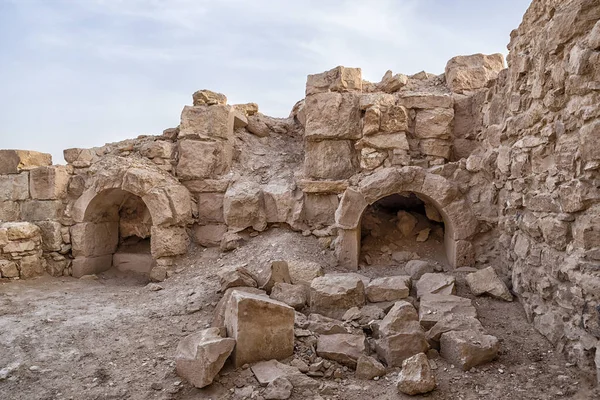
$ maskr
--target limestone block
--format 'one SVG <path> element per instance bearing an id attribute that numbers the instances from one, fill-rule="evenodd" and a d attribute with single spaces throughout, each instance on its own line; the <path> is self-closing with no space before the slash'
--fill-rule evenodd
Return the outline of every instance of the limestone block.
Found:
<path id="1" fill-rule="evenodd" d="M 224 193 L 227 189 L 231 181 L 230 177 L 223 177 L 220 179 L 212 179 L 190 180 L 181 183 L 191 192 L 196 194 L 199 193 L 210 193 L 208 192 Z"/>
<path id="2" fill-rule="evenodd" d="M 250 227 L 258 231 L 263 231 L 267 226 L 267 221 L 264 206 L 264 200 L 263 193 L 259 185 L 250 181 L 242 181 L 234 184 L 229 187 L 224 195 L 223 204 L 223 209 L 225 221 L 231 230 L 236 231 L 240 231 Z"/>
<path id="3" fill-rule="evenodd" d="M 177 347 L 175 358 L 177 374 L 185 379 L 191 384 L 197 388 L 201 388 L 211 384 L 214 379 L 235 347 L 235 339 L 224 337 L 222 329 L 218 328 L 210 328 L 187 336 L 180 341 Z"/>
<path id="4" fill-rule="evenodd" d="M 290 398 L 294 387 L 288 379 L 284 377 L 277 377 L 268 384 L 264 392 L 264 398 L 267 400 L 284 400 Z"/>
<path id="5" fill-rule="evenodd" d="M 418 321 L 418 315 L 414 306 L 408 302 L 402 300 L 396 302 L 379 324 L 378 331 L 378 336 L 383 337 L 388 337 L 402 332 L 408 321 Z"/>
<path id="6" fill-rule="evenodd" d="M 0 260 L 0 275 L 4 278 L 14 278 L 19 277 L 19 271 L 15 262 L 7 260 Z"/>
<path id="7" fill-rule="evenodd" d="M 224 193 L 200 193 L 197 195 L 198 205 L 198 220 L 202 223 L 220 223 L 224 222 L 223 207 Z"/>
<path id="8" fill-rule="evenodd" d="M 4 253 L 21 253 L 30 252 L 36 249 L 36 242 L 33 240 L 28 240 L 24 241 L 12 241 L 5 245 L 2 249 Z"/>
<path id="9" fill-rule="evenodd" d="M 411 260 L 406 263 L 405 268 L 405 272 L 410 275 L 413 280 L 418 280 L 426 273 L 430 273 L 434 272 L 434 266 L 427 261 L 421 260 Z"/>
<path id="10" fill-rule="evenodd" d="M 363 135 L 368 135 L 376 133 L 380 131 L 381 112 L 380 112 L 379 108 L 374 107 L 370 107 L 366 109 L 365 114 L 362 120 L 362 131 Z"/>
<path id="11" fill-rule="evenodd" d="M 39 221 L 35 224 L 41 229 L 42 245 L 42 249 L 45 251 L 59 251 L 63 243 L 62 232 L 62 225 L 55 221 Z"/>
<path id="12" fill-rule="evenodd" d="M 334 194 L 331 195 L 327 194 L 305 194 L 304 209 L 305 219 L 311 226 L 324 225 L 324 226 L 331 225 L 335 222 L 335 214 L 339 204 L 338 196 Z"/>
<path id="13" fill-rule="evenodd" d="M 425 329 L 429 329 L 435 325 L 440 319 L 449 314 L 459 314 L 476 318 L 477 314 L 475 307 L 473 307 L 470 299 L 460 297 L 452 295 L 436 294 L 428 294 L 421 297 L 421 300 L 419 310 L 419 320 L 421 324 Z"/>
<path id="14" fill-rule="evenodd" d="M 362 74 L 360 68 L 350 68 L 339 66 L 328 71 L 318 74 L 307 75 L 306 94 L 307 95 L 332 91 L 335 92 L 362 91 Z"/>
<path id="15" fill-rule="evenodd" d="M 421 152 L 425 155 L 439 157 L 443 158 L 447 160 L 451 158 L 451 143 L 447 141 L 443 140 L 433 139 L 421 139 L 419 142 L 419 148 Z"/>
<path id="16" fill-rule="evenodd" d="M 384 75 L 381 81 L 376 85 L 379 89 L 387 93 L 391 93 L 396 92 L 406 85 L 408 82 L 408 77 L 401 73 L 393 75 L 392 71 L 388 70 Z"/>
<path id="17" fill-rule="evenodd" d="M 361 334 L 357 335 L 347 334 L 334 334 L 330 335 L 320 335 L 317 342 L 317 354 L 323 358 L 332 360 L 348 366 L 354 368 L 356 367 L 357 361 L 360 357 L 365 354 L 365 337 Z"/>
<path id="18" fill-rule="evenodd" d="M 151 231 L 151 252 L 154 258 L 170 257 L 180 255 L 187 253 L 189 242 L 189 237 L 185 228 L 186 227 L 176 226 L 166 227 L 152 226 Z"/>
<path id="19" fill-rule="evenodd" d="M 351 177 L 356 171 L 358 160 L 352 142 L 348 140 L 324 140 L 319 142 L 306 142 L 305 150 L 304 171 L 305 176 L 316 179 L 322 179 L 339 180 Z"/>
<path id="20" fill-rule="evenodd" d="M 23 172 L 19 174 L 0 175 L 0 201 L 10 201 L 25 200 L 29 198 L 29 183 L 28 172 Z"/>
<path id="21" fill-rule="evenodd" d="M 499 342 L 496 337 L 476 331 L 451 331 L 441 335 L 440 344 L 441 351 L 440 352 L 441 356 L 449 362 L 465 371 L 469 370 L 473 367 L 494 360 L 498 355 L 499 347 Z"/>
<path id="22" fill-rule="evenodd" d="M 248 119 L 248 123 L 246 127 L 247 131 L 259 137 L 266 137 L 270 136 L 271 132 L 271 128 L 267 122 L 267 118 L 262 114 L 258 113 L 258 114 L 250 116 Z"/>
<path id="23" fill-rule="evenodd" d="M 238 287 L 248 287 L 257 288 L 257 283 L 254 275 L 252 275 L 244 266 L 240 266 L 235 268 L 227 268 L 220 270 L 217 274 L 219 278 L 220 287 L 220 291 L 224 292 L 228 289 Z"/>
<path id="24" fill-rule="evenodd" d="M 344 193 L 339 206 L 335 212 L 335 220 L 337 225 L 345 229 L 352 229 L 357 228 L 364 210 L 368 204 L 363 194 L 349 187 Z"/>
<path id="25" fill-rule="evenodd" d="M 600 247 L 600 227 L 598 224 L 598 214 L 588 213 L 590 214 L 584 214 L 579 216 L 573 225 L 573 237 L 575 246 L 586 250 L 591 248 Z"/>
<path id="26" fill-rule="evenodd" d="M 319 263 L 306 260 L 287 260 L 288 268 L 292 284 L 299 285 L 309 286 L 313 279 L 325 275 L 322 267 Z"/>
<path id="27" fill-rule="evenodd" d="M 278 222 L 283 222 L 292 223 L 298 217 L 301 210 L 301 202 L 302 194 L 299 190 L 295 192 L 293 182 L 272 182 L 266 185 L 262 186 L 264 201 L 264 205 L 267 222 L 271 223 Z"/>
<path id="28" fill-rule="evenodd" d="M 223 224 L 196 225 L 196 224 L 193 229 L 194 233 L 194 238 L 195 242 L 204 247 L 219 247 L 222 239 L 229 228 Z"/>
<path id="29" fill-rule="evenodd" d="M 328 181 L 302 180 L 297 181 L 297 186 L 305 193 L 340 193 L 347 189 L 349 184 L 346 180 Z"/>
<path id="30" fill-rule="evenodd" d="M 233 108 L 248 117 L 258 113 L 259 109 L 258 105 L 255 103 L 246 103 L 244 104 L 237 104 L 233 105 Z"/>
<path id="31" fill-rule="evenodd" d="M 480 321 L 475 317 L 458 314 L 447 314 L 436 323 L 427 333 L 427 337 L 430 341 L 439 342 L 442 334 L 453 331 L 475 331 L 484 333 L 484 329 Z"/>
<path id="32" fill-rule="evenodd" d="M 236 339 L 236 345 L 232 356 L 232 360 L 235 366 L 239 367 L 245 364 L 264 360 L 279 359 L 287 358 L 293 354 L 294 342 L 294 309 L 283 303 L 261 296 L 233 290 L 228 307 L 225 313 L 225 324 L 228 336 Z"/>
<path id="33" fill-rule="evenodd" d="M 18 202 L 10 201 L 0 201 L 0 222 L 5 221 L 16 221 L 20 219 L 20 206 Z"/>
<path id="34" fill-rule="evenodd" d="M 397 220 L 396 227 L 401 233 L 404 237 L 410 237 L 418 221 L 417 218 L 410 213 L 402 210 L 397 212 Z"/>
<path id="35" fill-rule="evenodd" d="M 419 353 L 403 361 L 402 365 L 402 369 L 399 375 L 397 387 L 399 392 L 410 395 L 414 395 L 427 393 L 435 389 L 436 385 L 436 380 L 426 355 L 423 353 Z"/>
<path id="36" fill-rule="evenodd" d="M 23 150 L 0 150 L 0 175 L 7 174 L 16 174 L 24 170 L 29 170 L 41 166 L 48 166 L 52 164 L 52 158 L 50 154 L 33 151 Z"/>
<path id="37" fill-rule="evenodd" d="M 174 157 L 175 151 L 175 144 L 171 142 L 164 140 L 157 140 L 144 144 L 140 149 L 140 154 L 143 156 L 151 159 L 158 158 L 170 159 Z"/>
<path id="38" fill-rule="evenodd" d="M 297 310 L 301 310 L 308 303 L 307 288 L 303 285 L 294 285 L 289 283 L 277 282 L 274 285 L 271 291 L 270 297 L 275 300 L 282 302 L 292 307 Z"/>
<path id="39" fill-rule="evenodd" d="M 472 267 L 475 263 L 475 250 L 471 242 L 466 240 L 459 240 L 455 242 L 454 252 L 455 251 L 454 259 L 456 263 L 455 268 L 464 267 Z"/>
<path id="40" fill-rule="evenodd" d="M 466 281 L 472 293 L 477 296 L 484 294 L 488 294 L 496 298 L 511 302 L 514 298 L 504 283 L 497 275 L 493 267 L 491 266 L 473 273 L 468 274 L 466 277 Z"/>
<path id="41" fill-rule="evenodd" d="M 211 91 L 206 89 L 202 89 L 195 92 L 192 97 L 194 106 L 199 106 L 208 105 L 206 106 L 215 105 L 227 105 L 227 97 L 223 94 Z"/>
<path id="42" fill-rule="evenodd" d="M 453 202 L 443 208 L 442 213 L 445 221 L 452 221 L 452 225 L 448 226 L 446 232 L 452 238 L 455 240 L 460 240 L 467 239 L 476 233 L 478 228 L 478 221 L 474 217 L 464 199 L 460 199 Z"/>
<path id="43" fill-rule="evenodd" d="M 181 115 L 181 122 L 179 128 L 179 139 L 229 139 L 233 137 L 234 116 L 233 107 L 225 105 L 213 105 L 211 106 L 185 106 Z"/>
<path id="44" fill-rule="evenodd" d="M 332 318 L 341 318 L 347 309 L 356 306 L 360 307 L 365 304 L 365 300 L 364 285 L 363 281 L 354 274 L 349 274 L 338 273 L 334 274 L 326 274 L 325 276 L 316 278 L 311 282 L 310 291 L 310 306 L 311 312 L 319 313 Z"/>
<path id="45" fill-rule="evenodd" d="M 368 380 L 385 375 L 386 369 L 379 361 L 372 357 L 363 354 L 358 358 L 356 368 L 355 377 L 361 379 Z"/>
<path id="46" fill-rule="evenodd" d="M 33 199 L 46 200 L 54 200 L 62 198 L 66 196 L 70 176 L 66 166 L 42 166 L 34 169 L 30 171 L 30 186 L 31 196 Z"/>
<path id="47" fill-rule="evenodd" d="M 447 94 L 439 94 L 420 92 L 406 92 L 400 94 L 398 102 L 400 104 L 407 108 L 420 109 L 449 108 L 453 108 L 454 100 L 452 96 Z"/>
<path id="48" fill-rule="evenodd" d="M 28 200 L 21 203 L 21 219 L 28 221 L 33 221 L 56 220 L 62 218 L 63 206 L 62 202 L 55 200 Z"/>
<path id="49" fill-rule="evenodd" d="M 119 237 L 118 228 L 118 222 L 112 222 L 96 223 L 87 222 L 74 225 L 70 228 L 70 232 L 72 245 L 72 252 L 74 257 L 82 257 L 80 256 L 91 257 L 112 254 L 116 251 Z"/>
<path id="50" fill-rule="evenodd" d="M 307 329 L 312 332 L 317 333 L 323 335 L 340 334 L 344 334 L 348 333 L 342 322 L 338 320 L 331 318 L 315 313 L 311 313 L 309 316 Z"/>
<path id="51" fill-rule="evenodd" d="M 454 295 L 456 291 L 455 286 L 455 277 L 451 275 L 439 273 L 424 273 L 416 284 L 417 294 L 417 298 L 421 298 L 423 295 L 430 294 Z"/>
<path id="52" fill-rule="evenodd" d="M 261 270 L 257 278 L 257 282 L 259 283 L 259 287 L 264 290 L 269 294 L 276 283 L 291 283 L 291 278 L 290 276 L 287 262 L 279 260 L 275 260 L 277 261 L 272 261 L 268 267 Z"/>
<path id="53" fill-rule="evenodd" d="M 600 136 L 600 121 L 595 121 L 582 127 L 579 132 L 580 144 L 579 148 L 581 153 L 582 159 L 586 161 L 593 161 L 600 160 L 600 149 L 598 145 L 598 139 Z"/>
<path id="54" fill-rule="evenodd" d="M 389 277 L 385 277 L 374 279 L 366 286 L 366 295 L 369 302 L 376 302 L 393 301 L 405 298 L 409 296 L 410 277 L 406 276 L 393 276 Z"/>
<path id="55" fill-rule="evenodd" d="M 482 54 L 476 54 L 467 56 L 457 56 L 448 61 L 445 69 L 446 85 L 454 92 L 459 93 L 484 88 L 490 80 L 496 79 L 499 73 L 504 67 L 504 60 L 501 54 L 484 55 Z"/>
<path id="56" fill-rule="evenodd" d="M 37 255 L 30 255 L 21 258 L 18 262 L 19 266 L 20 273 L 20 277 L 24 279 L 30 278 L 43 275 L 45 271 L 45 260 L 41 256 Z"/>
<path id="57" fill-rule="evenodd" d="M 40 235 L 40 228 L 34 224 L 27 222 L 11 222 L 0 225 L 0 229 L 1 228 L 6 231 L 6 236 L 9 241 L 18 240 L 31 239 L 35 237 Z"/>
<path id="58" fill-rule="evenodd" d="M 375 134 L 368 136 L 364 137 L 359 141 L 359 145 L 372 147 L 378 149 L 391 149 L 410 150 L 409 144 L 405 132 L 397 132 L 395 133 L 383 133 Z"/>
<path id="59" fill-rule="evenodd" d="M 234 290 L 263 296 L 268 297 L 265 291 L 258 289 L 254 287 L 249 287 L 238 286 L 229 288 L 224 292 L 215 309 L 213 314 L 213 318 L 211 322 L 211 327 L 225 327 L 225 314 L 227 309 L 229 305 L 229 301 Z"/>
<path id="60" fill-rule="evenodd" d="M 321 93 L 309 96 L 305 99 L 306 124 L 305 129 L 305 137 L 311 141 L 327 139 L 331 140 L 354 139 L 359 139 L 361 135 L 360 122 L 359 96 L 351 93 L 338 93 L 330 92 L 328 93 Z"/>
<path id="61" fill-rule="evenodd" d="M 409 120 L 407 112 L 405 107 L 397 105 L 392 104 L 388 105 L 384 105 L 380 106 L 380 130 L 385 133 L 403 132 L 408 130 L 408 126 Z"/>
<path id="62" fill-rule="evenodd" d="M 264 386 L 269 384 L 282 377 L 286 379 L 298 390 L 315 390 L 319 387 L 319 383 L 315 380 L 301 373 L 297 367 L 281 363 L 275 360 L 271 360 L 267 361 L 261 361 L 251 366 L 251 369 L 260 385 Z"/>
<path id="63" fill-rule="evenodd" d="M 454 111 L 450 108 L 435 108 L 433 109 L 425 109 L 417 111 L 414 136 L 421 139 L 449 139 L 451 136 L 454 117 Z"/>
<path id="64" fill-rule="evenodd" d="M 401 366 L 404 360 L 416 354 L 427 351 L 429 347 L 425 334 L 421 327 L 417 321 L 406 321 L 397 332 L 389 336 L 383 337 L 375 341 L 375 349 L 379 357 L 386 362 L 388 367 L 397 367 Z"/>
<path id="65" fill-rule="evenodd" d="M 231 165 L 232 159 L 232 147 L 229 142 L 221 141 L 180 140 L 178 143 L 179 147 L 179 161 L 177 165 L 177 175 L 183 179 L 196 179 L 216 177 L 227 173 Z"/>

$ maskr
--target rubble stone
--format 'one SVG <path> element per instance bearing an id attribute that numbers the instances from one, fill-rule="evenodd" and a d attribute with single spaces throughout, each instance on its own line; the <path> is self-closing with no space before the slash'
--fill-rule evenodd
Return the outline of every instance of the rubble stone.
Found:
<path id="1" fill-rule="evenodd" d="M 476 331 L 451 331 L 442 334 L 440 340 L 441 356 L 448 361 L 465 371 L 469 370 L 473 367 L 493 360 L 498 356 L 499 348 L 499 342 L 496 337 Z"/>
<path id="2" fill-rule="evenodd" d="M 370 380 L 376 377 L 379 377 L 385 375 L 386 369 L 379 361 L 372 357 L 363 354 L 358 358 L 356 368 L 355 376 L 360 379 Z"/>
<path id="3" fill-rule="evenodd" d="M 276 282 L 273 287 L 270 294 L 270 297 L 275 300 L 280 301 L 292 307 L 297 310 L 303 309 L 307 302 L 307 288 L 302 285 L 296 285 L 280 282 Z"/>
<path id="4" fill-rule="evenodd" d="M 406 276 L 393 276 L 391 277 L 385 277 L 372 280 L 366 287 L 366 295 L 369 302 L 378 302 L 393 301 L 409 297 L 410 277 Z"/>
<path id="5" fill-rule="evenodd" d="M 354 274 L 326 274 L 325 276 L 316 278 L 312 282 L 310 288 L 310 308 L 312 312 L 319 313 L 332 318 L 341 318 L 347 309 L 356 306 L 361 306 L 365 304 L 364 282 Z"/>
<path id="6" fill-rule="evenodd" d="M 436 294 L 451 295 L 455 293 L 455 278 L 451 275 L 439 273 L 424 273 L 416 284 L 417 294 L 417 298 L 421 298 L 423 295 L 430 294 Z"/>
<path id="7" fill-rule="evenodd" d="M 440 319 L 449 314 L 459 314 L 476 318 L 477 314 L 476 309 L 471 305 L 471 300 L 453 295 L 437 294 L 426 294 L 421 297 L 419 312 L 419 320 L 421 324 L 425 329 L 429 329 L 435 325 Z"/>
<path id="8" fill-rule="evenodd" d="M 330 335 L 323 335 L 319 336 L 317 344 L 317 354 L 321 357 L 332 360 L 351 367 L 355 368 L 358 358 L 365 353 L 365 338 L 363 335 L 341 334 L 334 334 Z"/>
<path id="9" fill-rule="evenodd" d="M 436 385 L 436 380 L 426 355 L 423 353 L 419 353 L 403 361 L 402 365 L 402 369 L 399 375 L 399 379 L 397 385 L 399 392 L 410 395 L 414 395 L 427 393 L 435 389 Z"/>
<path id="10" fill-rule="evenodd" d="M 513 299 L 512 295 L 502 280 L 497 275 L 493 267 L 489 267 L 467 275 L 466 281 L 473 294 L 476 295 L 488 294 L 496 298 L 511 302 Z"/>

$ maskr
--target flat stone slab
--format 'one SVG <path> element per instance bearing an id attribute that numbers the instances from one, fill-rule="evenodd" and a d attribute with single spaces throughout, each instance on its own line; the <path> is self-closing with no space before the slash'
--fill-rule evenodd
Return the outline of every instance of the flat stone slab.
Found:
<path id="1" fill-rule="evenodd" d="M 419 312 L 419 320 L 421 324 L 425 329 L 429 329 L 435 325 L 440 319 L 449 314 L 459 314 L 476 318 L 477 314 L 475 307 L 473 307 L 470 299 L 452 295 L 436 294 L 428 294 L 421 297 Z"/>

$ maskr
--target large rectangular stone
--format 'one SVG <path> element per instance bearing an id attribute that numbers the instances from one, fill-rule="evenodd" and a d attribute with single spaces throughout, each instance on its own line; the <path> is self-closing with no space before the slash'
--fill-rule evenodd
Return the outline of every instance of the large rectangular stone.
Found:
<path id="1" fill-rule="evenodd" d="M 423 139 L 449 139 L 452 132 L 452 126 L 454 118 L 454 110 L 450 108 L 437 108 L 433 109 L 424 109 L 417 112 L 415 127 L 415 137 Z"/>
<path id="2" fill-rule="evenodd" d="M 306 120 L 305 137 L 309 140 L 336 139 L 359 139 L 361 136 L 360 119 L 359 98 L 358 94 L 329 92 L 307 96 L 305 103 Z"/>
<path id="3" fill-rule="evenodd" d="M 236 367 L 264 360 L 283 359 L 293 355 L 294 341 L 294 324 L 295 312 L 293 308 L 281 302 L 270 299 L 266 297 L 234 290 L 231 294 L 229 305 L 225 314 L 225 324 L 228 336 L 236 339 L 236 346 L 232 355 L 233 362 Z"/>
<path id="4" fill-rule="evenodd" d="M 0 150 L 0 174 L 16 174 L 23 170 L 29 170 L 41 166 L 47 166 L 52 164 L 52 158 L 50 154 L 26 150 Z"/>
<path id="5" fill-rule="evenodd" d="M 177 256 L 187 252 L 189 244 L 189 237 L 185 227 L 177 226 L 165 227 L 153 226 L 151 230 L 151 254 L 156 258 Z"/>
<path id="6" fill-rule="evenodd" d="M 98 273 L 103 272 L 111 268 L 113 256 L 110 254 L 97 257 L 77 257 L 73 260 L 72 265 L 72 276 L 75 278 L 79 278 L 85 275 L 97 274 Z"/>
<path id="7" fill-rule="evenodd" d="M 73 256 L 78 257 L 83 256 L 87 257 L 107 255 L 115 252 L 118 244 L 119 234 L 119 226 L 118 222 L 110 222 L 98 223 L 86 222 L 78 224 L 72 226 L 70 230 Z"/>
<path id="8" fill-rule="evenodd" d="M 232 148 L 231 143 L 224 141 L 211 141 L 181 140 L 179 143 L 179 161 L 177 167 L 177 175 L 183 179 L 191 179 L 214 178 L 224 174 L 229 170 L 232 160 Z"/>
<path id="9" fill-rule="evenodd" d="M 212 223 L 217 222 L 221 223 L 224 222 L 223 209 L 223 205 L 224 193 L 201 193 L 197 195 L 198 203 L 198 218 L 199 222 L 204 223 L 210 222 Z"/>
<path id="10" fill-rule="evenodd" d="M 19 174 L 0 175 L 0 201 L 10 201 L 25 200 L 29 198 L 29 185 L 28 172 L 24 172 Z"/>
<path id="11" fill-rule="evenodd" d="M 319 93 L 332 92 L 362 91 L 362 73 L 360 68 L 351 68 L 339 66 L 322 73 L 308 75 L 306 86 L 306 96 Z"/>
<path id="12" fill-rule="evenodd" d="M 30 175 L 30 185 L 31 195 L 33 199 L 46 200 L 55 200 L 66 196 L 70 176 L 66 166 L 43 166 L 31 170 Z"/>
<path id="13" fill-rule="evenodd" d="M 305 150 L 304 171 L 305 176 L 316 179 L 320 179 L 339 180 L 351 177 L 356 171 L 358 164 L 358 159 L 353 146 L 353 142 L 349 140 L 324 140 L 319 142 L 306 142 Z"/>
<path id="14" fill-rule="evenodd" d="M 26 221 L 32 221 L 55 220 L 62 217 L 63 209 L 63 205 L 60 201 L 52 200 L 28 200 L 21 203 L 21 218 Z"/>
<path id="15" fill-rule="evenodd" d="M 182 112 L 179 134 L 180 139 L 190 138 L 193 139 L 229 139 L 233 137 L 234 117 L 233 107 L 226 105 L 213 105 L 209 106 L 185 106 Z"/>
<path id="16" fill-rule="evenodd" d="M 45 251 L 59 251 L 63 243 L 62 234 L 62 226 L 59 222 L 53 221 L 39 221 L 35 224 L 41 229 L 42 243 L 42 249 Z"/>
<path id="17" fill-rule="evenodd" d="M 0 222 L 12 221 L 16 221 L 20 219 L 20 206 L 18 202 L 10 201 L 0 201 Z"/>

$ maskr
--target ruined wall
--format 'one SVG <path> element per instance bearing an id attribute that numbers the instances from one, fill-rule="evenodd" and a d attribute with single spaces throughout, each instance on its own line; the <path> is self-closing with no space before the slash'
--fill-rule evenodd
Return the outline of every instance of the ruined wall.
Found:
<path id="1" fill-rule="evenodd" d="M 600 336 L 600 189 L 600 84 L 600 3 L 593 0 L 550 1 L 535 0 L 531 5 L 518 29 L 512 32 L 509 47 L 508 67 L 487 94 L 482 115 L 485 128 L 482 134 L 483 157 L 496 158 L 494 173 L 498 192 L 500 242 L 504 249 L 504 268 L 512 277 L 514 290 L 518 293 L 534 326 L 560 349 L 565 349 L 571 361 L 592 372 L 594 351 L 600 368 L 600 351 L 596 350 Z"/>

